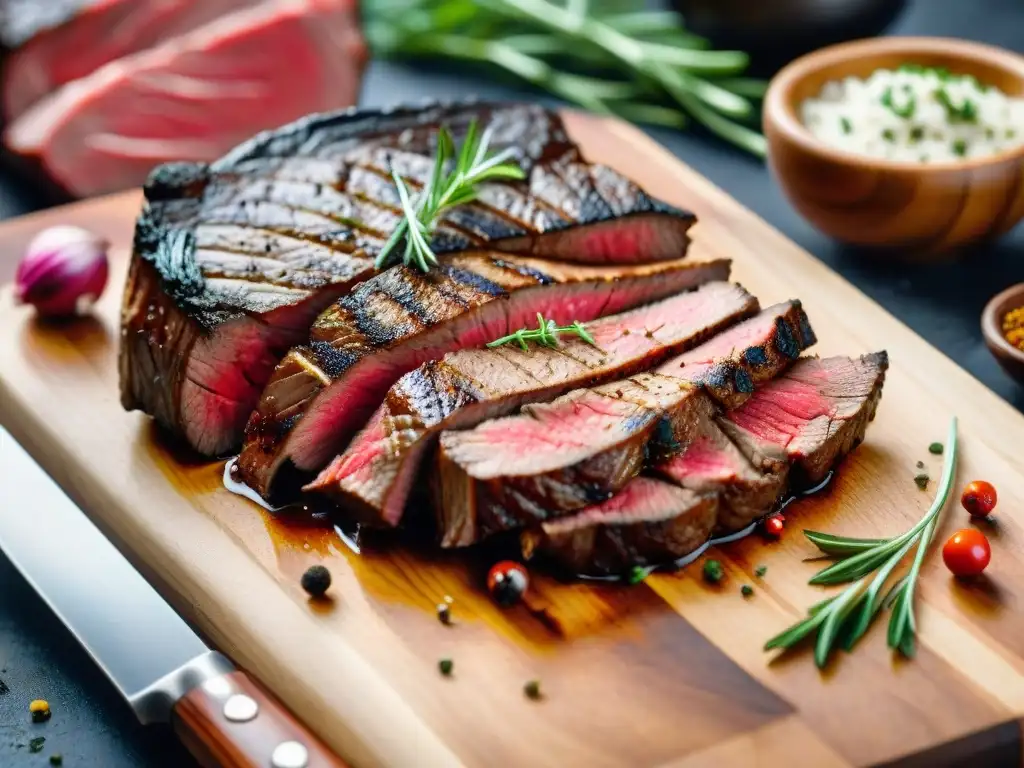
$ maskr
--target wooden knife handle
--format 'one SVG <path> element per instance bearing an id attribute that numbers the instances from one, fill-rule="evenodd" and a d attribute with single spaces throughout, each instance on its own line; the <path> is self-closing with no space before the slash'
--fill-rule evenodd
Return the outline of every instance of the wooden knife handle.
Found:
<path id="1" fill-rule="evenodd" d="M 347 768 L 346 764 L 337 757 L 281 704 L 243 672 L 234 671 L 225 675 L 211 679 L 193 689 L 177 702 L 173 709 L 172 724 L 180 740 L 205 768 Z"/>

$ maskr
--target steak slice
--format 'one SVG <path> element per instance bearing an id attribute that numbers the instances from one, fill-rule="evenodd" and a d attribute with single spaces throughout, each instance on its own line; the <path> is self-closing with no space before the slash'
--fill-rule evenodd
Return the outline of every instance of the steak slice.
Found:
<path id="1" fill-rule="evenodd" d="M 538 553 L 573 574 L 588 575 L 624 574 L 632 567 L 667 563 L 689 554 L 705 543 L 711 534 L 717 516 L 718 498 L 715 494 L 702 494 L 648 477 L 637 477 L 611 498 L 569 516 L 543 522 L 538 529 L 523 532 L 520 538 L 524 556 L 529 558 Z"/>
<path id="2" fill-rule="evenodd" d="M 6 130 L 5 143 L 13 153 L 34 158 L 57 184 L 75 196 L 92 196 L 139 185 L 156 164 L 177 160 L 212 160 L 257 131 L 282 124 L 313 112 L 355 104 L 368 52 L 360 31 L 355 0 L 263 0 L 257 3 L 236 2 L 236 10 L 158 45 L 110 62 L 49 94 L 15 119 Z M 203 14 L 211 13 L 224 0 L 202 0 Z M 161 4 L 135 3 L 141 7 Z"/>
<path id="3" fill-rule="evenodd" d="M 656 476 L 701 495 L 713 494 L 719 498 L 718 514 L 714 530 L 715 535 L 726 535 L 740 530 L 772 511 L 785 492 L 788 475 L 788 464 L 770 467 L 764 471 L 757 470 L 711 418 L 703 418 L 697 429 L 698 436 L 679 455 L 654 465 L 651 472 Z"/>
<path id="4" fill-rule="evenodd" d="M 598 345 L 593 347 L 580 338 L 565 339 L 558 348 L 531 347 L 526 351 L 512 345 L 491 349 L 468 349 L 445 356 L 444 360 L 428 363 L 402 377 L 388 392 L 386 399 L 354 442 L 307 489 L 330 494 L 367 523 L 393 526 L 400 522 L 407 498 L 425 452 L 442 430 L 472 427 L 486 419 L 506 414 L 525 403 L 548 400 L 568 390 L 626 375 L 650 367 L 671 354 L 695 346 L 713 334 L 758 310 L 756 300 L 739 286 L 717 282 L 626 313 L 597 320 L 586 327 Z"/>
<path id="5" fill-rule="evenodd" d="M 802 359 L 780 377 L 760 387 L 745 404 L 721 417 L 718 424 L 757 468 L 772 470 L 790 463 L 793 484 L 797 487 L 814 485 L 822 481 L 836 462 L 863 440 L 867 424 L 873 418 L 880 398 L 889 356 L 883 351 L 856 358 L 839 357 Z"/>
<path id="6" fill-rule="evenodd" d="M 493 131 L 492 147 L 523 146 L 518 162 L 531 174 L 527 182 L 482 185 L 480 202 L 462 209 L 438 229 L 432 245 L 439 252 L 477 248 L 493 240 L 520 248 L 522 236 L 534 237 L 537 250 L 558 249 L 584 231 L 641 231 L 653 221 L 664 235 L 654 245 L 637 234 L 635 260 L 660 259 L 671 245 L 677 258 L 683 255 L 692 216 L 656 202 L 614 172 L 584 163 L 554 112 L 527 105 L 450 104 L 389 110 L 349 111 L 309 117 L 276 131 L 261 134 L 214 163 L 172 163 L 154 170 L 145 187 L 146 203 L 136 227 L 135 248 L 123 304 L 120 361 L 123 406 L 144 410 L 203 454 L 218 455 L 238 447 L 245 423 L 275 366 L 291 347 L 308 341 L 312 319 L 356 284 L 375 275 L 372 260 L 398 221 L 397 198 L 388 170 L 391 165 L 413 179 L 425 174 L 440 123 L 460 138 L 474 118 Z M 628 275 L 615 292 L 635 295 L 633 305 L 707 279 L 724 278 L 725 263 L 688 269 L 677 265 L 598 270 L 605 280 Z M 399 303 L 411 301 L 403 330 L 419 328 L 417 296 L 399 276 L 388 285 L 406 288 L 388 295 Z M 482 278 L 474 288 L 458 286 L 437 299 L 453 306 L 476 294 L 504 290 Z M 327 315 L 313 342 L 337 340 L 343 334 L 335 311 Z M 530 260 L 517 257 L 491 272 L 522 272 L 521 281 L 532 284 Z M 387 343 L 377 328 L 358 324 L 371 315 L 361 312 L 352 332 Z M 571 170 L 592 180 L 577 192 L 564 180 Z M 593 261 L 603 261 L 604 242 L 598 237 Z M 652 285 L 657 274 L 666 277 L 664 289 Z M 260 405 L 264 416 L 274 408 L 270 400 Z M 390 323 L 395 315 L 382 312 L 378 319 Z M 377 405 L 390 381 L 378 389 Z"/>
<path id="7" fill-rule="evenodd" d="M 443 433 L 440 440 L 437 514 L 442 546 L 465 546 L 502 529 L 525 527 L 599 502 L 619 490 L 642 470 L 651 455 L 676 452 L 709 424 L 713 406 L 709 393 L 731 406 L 744 401 L 758 384 L 778 374 L 815 340 L 799 301 L 790 301 L 769 308 L 660 366 L 656 371 L 570 393 L 550 403 L 525 406 L 520 414 L 483 423 L 470 430 Z"/>
<path id="8" fill-rule="evenodd" d="M 87 76 L 103 65 L 196 29 L 229 12 L 251 5 L 251 0 L 174 0 L 170 2 L 140 2 L 136 0 L 66 0 L 62 2 L 31 0 L 0 0 L 0 14 L 5 17 L 3 41 L 12 49 L 5 63 L 3 83 L 4 116 L 11 122 L 32 104 L 65 84 Z"/>

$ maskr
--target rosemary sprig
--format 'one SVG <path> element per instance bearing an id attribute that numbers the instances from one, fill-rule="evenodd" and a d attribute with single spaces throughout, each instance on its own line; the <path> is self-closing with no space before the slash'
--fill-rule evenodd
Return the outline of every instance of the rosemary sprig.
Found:
<path id="1" fill-rule="evenodd" d="M 517 165 L 509 161 L 516 151 L 510 147 L 492 156 L 488 154 L 490 129 L 480 132 L 477 122 L 472 120 L 451 170 L 446 173 L 450 158 L 455 154 L 454 142 L 448 129 L 443 125 L 439 131 L 436 153 L 431 175 L 415 203 L 404 180 L 392 169 L 392 173 L 404 216 L 376 257 L 375 265 L 379 270 L 387 263 L 403 239 L 405 244 L 402 260 L 406 266 L 415 265 L 425 272 L 438 262 L 429 244 L 439 220 L 446 210 L 471 202 L 477 198 L 477 184 L 496 179 L 522 180 L 526 176 Z"/>
<path id="2" fill-rule="evenodd" d="M 525 351 L 529 349 L 528 342 L 533 341 L 544 346 L 557 347 L 559 343 L 559 334 L 574 334 L 589 344 L 596 347 L 596 342 L 580 321 L 575 321 L 569 326 L 557 326 L 554 321 L 545 319 L 541 313 L 537 313 L 538 329 L 520 329 L 513 333 L 487 343 L 487 348 L 492 348 L 515 342 Z"/>
<path id="3" fill-rule="evenodd" d="M 814 576 L 809 583 L 828 585 L 852 582 L 845 590 L 811 607 L 807 617 L 768 641 L 764 650 L 780 649 L 788 650 L 815 634 L 815 662 L 820 668 L 826 665 L 833 649 L 838 645 L 849 652 L 864 635 L 882 609 L 891 608 L 888 632 L 888 646 L 909 658 L 914 656 L 916 628 L 913 609 L 913 600 L 920 569 L 953 484 L 957 454 L 957 421 L 955 416 L 950 423 L 945 464 L 936 497 L 928 512 L 909 531 L 890 539 L 870 539 L 850 538 L 813 531 L 803 532 L 823 553 L 840 559 Z M 916 545 L 917 549 L 908 573 L 894 583 L 884 595 L 882 590 L 903 559 Z"/>

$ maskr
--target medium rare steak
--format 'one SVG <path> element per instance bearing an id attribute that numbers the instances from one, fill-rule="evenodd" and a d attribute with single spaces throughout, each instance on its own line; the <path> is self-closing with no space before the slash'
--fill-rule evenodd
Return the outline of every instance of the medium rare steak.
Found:
<path id="1" fill-rule="evenodd" d="M 251 0 L 175 0 L 156 2 L 133 0 L 65 0 L 61 2 L 34 0 L 0 0 L 4 44 L 12 50 L 5 62 L 2 84 L 4 115 L 9 122 L 35 102 L 67 83 L 89 75 L 104 64 L 146 49 L 200 27 L 227 13 L 252 4 Z"/>
<path id="2" fill-rule="evenodd" d="M 624 574 L 632 567 L 667 563 L 694 551 L 708 540 L 717 518 L 718 497 L 714 494 L 701 494 L 648 477 L 638 477 L 628 483 L 622 491 L 609 499 L 568 516 L 544 522 L 535 530 L 525 531 L 520 538 L 524 556 L 530 558 L 537 552 L 572 574 L 591 575 Z"/>
<path id="3" fill-rule="evenodd" d="M 368 523 L 394 526 L 401 520 L 406 500 L 425 453 L 442 430 L 472 427 L 486 419 L 506 414 L 525 403 L 549 400 L 568 390 L 627 375 L 652 366 L 671 354 L 696 346 L 714 333 L 757 311 L 757 301 L 739 286 L 717 282 L 620 315 L 603 318 L 586 325 L 597 346 L 578 338 L 565 339 L 558 348 L 530 346 L 526 352 L 513 344 L 493 349 L 468 349 L 445 356 L 444 360 L 428 363 L 402 377 L 388 392 L 386 399 L 348 450 L 334 461 L 307 489 L 328 493 Z"/>
<path id="4" fill-rule="evenodd" d="M 593 261 L 606 261 L 610 233 L 636 246 L 627 255 L 637 262 L 683 255 L 693 216 L 659 204 L 613 171 L 584 163 L 555 114 L 535 106 L 458 104 L 318 115 L 257 137 L 212 164 L 175 163 L 156 169 L 146 184 L 146 205 L 137 225 L 133 260 L 123 304 L 120 368 L 123 405 L 148 412 L 202 453 L 216 455 L 237 447 L 246 421 L 275 366 L 292 346 L 308 341 L 312 319 L 357 283 L 376 275 L 371 261 L 399 219 L 390 165 L 414 177 L 424 172 L 440 124 L 445 123 L 460 138 L 474 117 L 493 131 L 492 147 L 522 146 L 519 162 L 531 175 L 526 182 L 482 185 L 480 202 L 457 210 L 457 222 L 440 227 L 432 245 L 440 252 L 479 247 L 483 243 L 520 249 L 526 236 L 537 251 L 558 251 L 571 241 L 581 259 L 590 258 L 579 239 L 590 232 Z M 419 294 L 433 283 L 394 269 L 380 276 L 390 287 L 367 294 L 374 308 L 353 316 L 352 333 L 382 345 L 424 328 L 417 312 L 454 315 L 487 299 L 510 295 L 507 287 L 533 286 L 575 279 L 564 268 L 508 258 L 506 267 L 494 266 L 485 274 L 434 294 Z M 583 279 L 607 284 L 619 307 L 632 306 L 704 280 L 724 278 L 728 265 L 603 268 Z M 344 347 L 340 309 L 335 307 L 313 339 Z M 399 319 L 384 306 L 391 301 L 406 308 L 407 317 L 385 335 L 374 323 Z M 452 337 L 432 351 L 438 355 L 455 347 Z M 592 180 L 589 186 L 571 187 L 582 173 Z M 260 404 L 263 417 L 273 411 L 273 400 Z M 296 409 L 281 420 L 285 429 L 295 421 Z M 392 379 L 376 389 L 376 406 Z M 665 234 L 653 239 L 647 236 L 653 229 Z"/>
<path id="5" fill-rule="evenodd" d="M 838 460 L 862 441 L 868 422 L 873 418 L 880 398 L 888 363 L 885 351 L 856 358 L 836 357 L 822 359 L 812 358 L 801 360 L 783 375 L 759 388 L 747 403 L 719 418 L 719 425 L 758 468 L 770 471 L 789 463 L 791 467 L 792 482 L 797 487 L 814 485 L 822 480 Z"/>
<path id="6" fill-rule="evenodd" d="M 700 346 L 661 365 L 657 370 L 589 389 L 576 390 L 552 402 L 525 406 L 521 414 L 483 423 L 470 430 L 444 433 L 440 438 L 437 513 L 442 546 L 467 546 L 483 537 L 504 529 L 527 526 L 599 502 L 624 487 L 655 456 L 679 451 L 707 424 L 714 405 L 708 393 L 729 405 L 739 404 L 751 394 L 755 384 L 771 379 L 816 340 L 799 302 L 793 301 L 769 307 L 755 317 L 726 330 Z"/>
<path id="7" fill-rule="evenodd" d="M 263 0 L 257 3 L 239 3 L 235 11 L 153 47 L 113 61 L 49 94 L 15 119 L 5 132 L 5 143 L 12 152 L 36 160 L 56 183 L 75 196 L 90 196 L 139 185 L 156 164 L 177 160 L 212 160 L 257 131 L 286 123 L 309 113 L 355 104 L 368 52 L 358 26 L 356 0 Z M 221 0 L 201 0 L 207 14 L 213 5 L 225 5 Z"/>

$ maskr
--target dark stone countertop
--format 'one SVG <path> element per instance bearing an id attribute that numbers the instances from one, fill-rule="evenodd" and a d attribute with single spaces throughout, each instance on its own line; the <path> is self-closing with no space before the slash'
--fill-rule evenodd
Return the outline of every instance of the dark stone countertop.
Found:
<path id="1" fill-rule="evenodd" d="M 5 559 L 0 555 L 0 674 L 10 690 L 0 694 L 0 767 L 45 766 L 50 753 L 62 752 L 65 766 L 187 768 L 193 765 L 164 730 L 140 728 L 105 679 Z M 652 130 L 652 134 L 678 156 L 845 277 L 1015 406 L 1024 410 L 1024 389 L 1005 377 L 983 345 L 979 325 L 980 311 L 989 297 L 1006 286 L 1024 280 L 1024 226 L 999 242 L 956 263 L 926 267 L 910 267 L 868 261 L 810 228 L 783 199 L 764 165 L 706 136 Z M 914 0 L 888 32 L 895 34 L 947 35 L 985 41 L 1024 52 L 1024 5 L 1018 0 Z M 363 103 L 372 105 L 421 100 L 424 96 L 455 97 L 473 94 L 495 98 L 532 97 L 536 95 L 450 72 L 375 63 L 365 83 Z M 0 174 L 0 219 L 31 211 L 40 203 L 16 178 Z M 55 713 L 49 724 L 31 725 L 27 710 L 29 699 L 48 698 Z M 30 755 L 27 743 L 33 736 L 47 737 L 41 753 Z"/>

